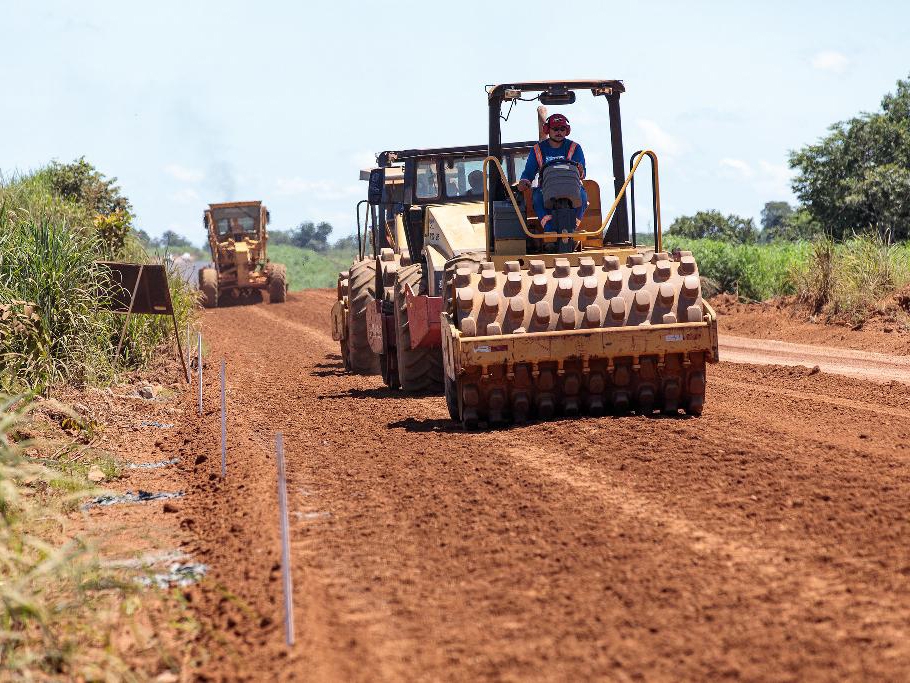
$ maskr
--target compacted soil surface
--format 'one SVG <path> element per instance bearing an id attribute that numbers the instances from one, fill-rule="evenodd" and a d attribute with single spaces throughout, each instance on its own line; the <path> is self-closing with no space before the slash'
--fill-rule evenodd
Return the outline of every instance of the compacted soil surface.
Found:
<path id="1" fill-rule="evenodd" d="M 208 653 L 193 675 L 203 680 L 781 680 L 906 679 L 910 664 L 910 386 L 884 376 L 867 381 L 838 374 L 837 361 L 824 368 L 722 362 L 709 368 L 706 409 L 702 418 L 638 416 L 564 419 L 495 431 L 467 433 L 450 423 L 442 396 L 405 396 L 385 389 L 379 378 L 346 374 L 329 330 L 333 290 L 290 294 L 287 304 L 228 307 L 205 313 L 204 415 L 196 416 L 192 400 L 159 447 L 164 455 L 180 456 L 183 497 L 173 516 L 190 539 L 181 547 L 209 567 L 205 580 L 185 592 L 199 625 L 192 646 Z M 285 646 L 274 439 L 282 431 L 287 459 L 295 644 Z M 218 367 L 223 357 L 227 370 L 227 477 L 221 478 Z"/>

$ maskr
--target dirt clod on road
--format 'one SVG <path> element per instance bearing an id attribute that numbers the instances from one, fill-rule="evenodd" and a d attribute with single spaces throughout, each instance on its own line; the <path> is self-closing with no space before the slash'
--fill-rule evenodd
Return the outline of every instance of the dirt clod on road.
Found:
<path id="1" fill-rule="evenodd" d="M 491 432 L 467 433 L 450 423 L 442 396 L 406 397 L 384 389 L 379 378 L 346 374 L 327 325 L 333 290 L 290 294 L 284 307 L 248 306 L 206 312 L 205 339 L 213 363 L 228 359 L 228 477 L 220 480 L 218 389 L 215 378 L 206 388 L 206 413 L 174 427 L 186 484 L 176 516 L 196 540 L 191 554 L 210 566 L 206 581 L 185 593 L 197 615 L 209 659 L 198 674 L 206 679 L 293 680 L 708 680 L 901 679 L 910 668 L 910 386 L 874 383 L 800 367 L 720 364 L 709 369 L 706 410 L 701 419 L 633 416 L 558 420 Z M 284 646 L 274 440 L 277 430 L 285 434 L 297 642 L 289 652 Z"/>

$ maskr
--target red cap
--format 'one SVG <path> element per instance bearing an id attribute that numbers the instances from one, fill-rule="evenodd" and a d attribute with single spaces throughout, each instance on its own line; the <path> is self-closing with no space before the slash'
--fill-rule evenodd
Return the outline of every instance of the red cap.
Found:
<path id="1" fill-rule="evenodd" d="M 571 132 L 571 128 L 568 120 L 563 114 L 553 114 L 547 118 L 544 127 L 544 132 L 549 134 L 551 127 L 567 127 L 567 134 Z"/>

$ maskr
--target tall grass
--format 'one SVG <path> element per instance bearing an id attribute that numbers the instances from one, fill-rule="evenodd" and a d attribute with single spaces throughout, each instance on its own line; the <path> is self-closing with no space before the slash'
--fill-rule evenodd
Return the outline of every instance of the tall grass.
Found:
<path id="1" fill-rule="evenodd" d="M 735 293 L 744 298 L 761 301 L 777 296 L 796 293 L 796 283 L 793 277 L 794 268 L 807 261 L 812 248 L 807 242 L 781 242 L 764 245 L 746 244 L 737 244 L 711 239 L 687 239 L 668 234 L 663 241 L 666 249 L 690 250 L 696 258 L 700 274 L 716 282 L 721 291 Z"/>
<path id="2" fill-rule="evenodd" d="M 171 321 L 163 316 L 133 316 L 127 328 L 121 358 L 113 358 L 121 328 L 123 318 L 106 310 L 102 286 L 106 276 L 97 259 L 147 260 L 135 238 L 114 249 L 100 238 L 97 223 L 86 206 L 53 194 L 41 171 L 30 176 L 0 181 L 0 391 L 42 391 L 58 383 L 103 383 L 112 379 L 119 367 L 134 367 L 144 364 L 170 335 Z M 195 299 L 191 289 L 177 276 L 170 278 L 171 293 L 180 324 L 192 315 Z"/>
<path id="3" fill-rule="evenodd" d="M 904 243 L 895 244 L 874 231 L 857 235 L 841 243 L 836 243 L 826 237 L 814 243 L 807 259 L 796 267 L 792 275 L 799 299 L 817 315 L 822 314 L 830 320 L 840 320 L 854 324 L 860 323 L 878 310 L 882 300 L 895 291 L 910 285 L 910 244 Z"/>
<path id="4" fill-rule="evenodd" d="M 11 435 L 28 410 L 26 402 L 20 398 L 2 397 L 0 401 L 0 607 L 0 670 L 8 676 L 34 670 L 49 674 L 59 674 L 69 648 L 52 625 L 62 605 L 55 602 L 60 590 L 78 575 L 85 548 L 77 540 L 58 547 L 47 542 L 39 531 L 48 529 L 48 521 L 56 518 L 73 494 L 51 497 L 41 493 L 49 490 L 78 491 L 81 487 L 79 483 L 54 470 L 23 457 L 22 449 L 26 444 L 17 444 Z"/>
<path id="5" fill-rule="evenodd" d="M 743 298 L 762 301 L 778 296 L 794 294 L 815 315 L 822 315 L 828 320 L 858 324 L 877 311 L 883 300 L 897 290 L 910 285 L 910 243 L 894 243 L 874 232 L 856 234 L 850 239 L 839 242 L 824 237 L 811 242 L 775 242 L 768 244 L 744 245 L 707 239 L 691 240 L 668 234 L 665 238 L 665 249 L 679 248 L 692 251 L 698 263 L 700 275 L 715 281 L 722 292 L 736 293 Z"/>

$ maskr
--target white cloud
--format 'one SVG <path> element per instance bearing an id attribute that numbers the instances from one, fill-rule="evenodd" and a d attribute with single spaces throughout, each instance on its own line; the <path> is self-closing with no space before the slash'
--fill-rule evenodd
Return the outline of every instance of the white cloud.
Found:
<path id="1" fill-rule="evenodd" d="M 350 162 L 359 169 L 366 169 L 376 167 L 376 159 L 375 152 L 368 150 L 361 150 L 351 154 L 349 157 Z"/>
<path id="2" fill-rule="evenodd" d="M 726 169 L 731 169 L 745 178 L 749 178 L 753 175 L 753 171 L 750 165 L 745 161 L 733 158 L 724 158 L 719 161 L 720 166 Z"/>
<path id="3" fill-rule="evenodd" d="M 727 178 L 747 184 L 755 192 L 769 200 L 787 200 L 792 197 L 791 181 L 793 173 L 786 163 L 782 164 L 775 164 L 762 159 L 755 163 L 751 163 L 744 160 L 732 158 L 724 158 L 719 161 L 719 165 Z"/>
<path id="4" fill-rule="evenodd" d="M 176 164 L 169 164 L 163 169 L 174 178 L 182 182 L 188 182 L 193 183 L 201 181 L 204 177 L 204 175 L 201 171 Z"/>
<path id="5" fill-rule="evenodd" d="M 756 184 L 760 189 L 770 194 L 774 194 L 779 197 L 788 197 L 792 195 L 791 180 L 793 176 L 793 172 L 787 164 L 773 164 L 762 159 L 759 163 L 760 178 Z"/>
<path id="6" fill-rule="evenodd" d="M 812 57 L 811 64 L 815 69 L 837 73 L 843 72 L 849 63 L 849 59 L 843 54 L 838 51 L 821 51 Z"/>
<path id="7" fill-rule="evenodd" d="M 199 195 L 194 188 L 185 188 L 176 192 L 171 195 L 172 200 L 180 204 L 198 204 L 202 201 Z"/>
<path id="8" fill-rule="evenodd" d="M 676 156 L 683 151 L 683 145 L 673 136 L 664 130 L 654 121 L 647 119 L 638 119 L 636 124 L 642 136 L 644 147 L 652 149 L 657 153 L 659 157 L 671 157 Z"/>
<path id="9" fill-rule="evenodd" d="M 315 199 L 331 201 L 345 199 L 365 194 L 365 185 L 350 184 L 344 185 L 327 181 L 312 181 L 296 177 L 292 178 L 280 178 L 275 181 L 276 195 L 310 195 Z"/>

